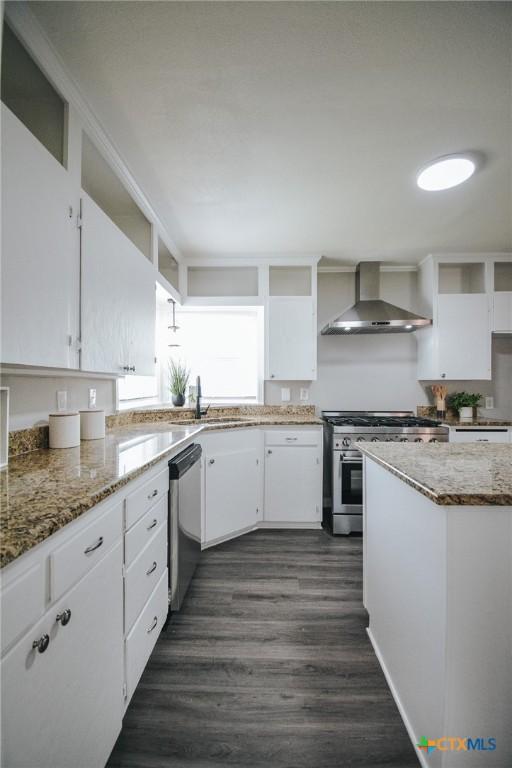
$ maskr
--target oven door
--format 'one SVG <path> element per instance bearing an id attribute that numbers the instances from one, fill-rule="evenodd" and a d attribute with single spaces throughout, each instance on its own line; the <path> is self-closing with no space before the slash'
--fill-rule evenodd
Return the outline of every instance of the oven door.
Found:
<path id="1" fill-rule="evenodd" d="M 363 463 L 361 453 L 353 451 L 349 454 L 338 451 L 333 453 L 333 514 L 362 514 L 363 492 Z"/>

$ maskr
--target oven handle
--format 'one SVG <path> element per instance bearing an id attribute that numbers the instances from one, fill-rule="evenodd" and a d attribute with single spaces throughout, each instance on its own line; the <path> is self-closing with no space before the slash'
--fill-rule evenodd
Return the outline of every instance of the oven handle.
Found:
<path id="1" fill-rule="evenodd" d="M 361 459 L 353 458 L 346 458 L 342 456 L 340 456 L 340 461 L 341 463 L 352 464 L 362 464 L 362 457 Z"/>

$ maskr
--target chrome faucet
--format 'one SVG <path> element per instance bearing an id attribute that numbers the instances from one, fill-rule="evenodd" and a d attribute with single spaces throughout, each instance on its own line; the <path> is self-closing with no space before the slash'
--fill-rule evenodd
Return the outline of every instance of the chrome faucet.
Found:
<path id="1" fill-rule="evenodd" d="M 195 415 L 195 419 L 201 419 L 201 387 L 200 376 L 197 376 L 196 383 L 196 396 Z"/>

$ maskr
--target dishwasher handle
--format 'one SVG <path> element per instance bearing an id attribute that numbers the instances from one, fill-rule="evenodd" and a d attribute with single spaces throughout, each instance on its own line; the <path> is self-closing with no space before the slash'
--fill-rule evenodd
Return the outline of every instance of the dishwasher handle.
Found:
<path id="1" fill-rule="evenodd" d="M 199 461 L 202 453 L 202 450 L 200 444 L 191 444 L 179 454 L 169 461 L 169 476 L 171 480 L 175 480 L 181 478 L 193 465 Z"/>

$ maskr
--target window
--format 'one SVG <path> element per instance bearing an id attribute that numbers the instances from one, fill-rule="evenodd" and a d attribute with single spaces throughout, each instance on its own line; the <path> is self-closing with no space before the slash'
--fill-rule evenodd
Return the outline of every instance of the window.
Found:
<path id="1" fill-rule="evenodd" d="M 175 360 L 182 360 L 190 369 L 191 375 L 190 384 L 195 384 L 196 377 L 200 374 L 203 400 L 216 403 L 231 402 L 259 403 L 263 398 L 263 320 L 262 309 L 257 307 L 231 308 L 192 307 L 177 310 L 177 323 L 179 327 L 175 340 L 181 347 L 170 348 L 170 355 Z"/>

